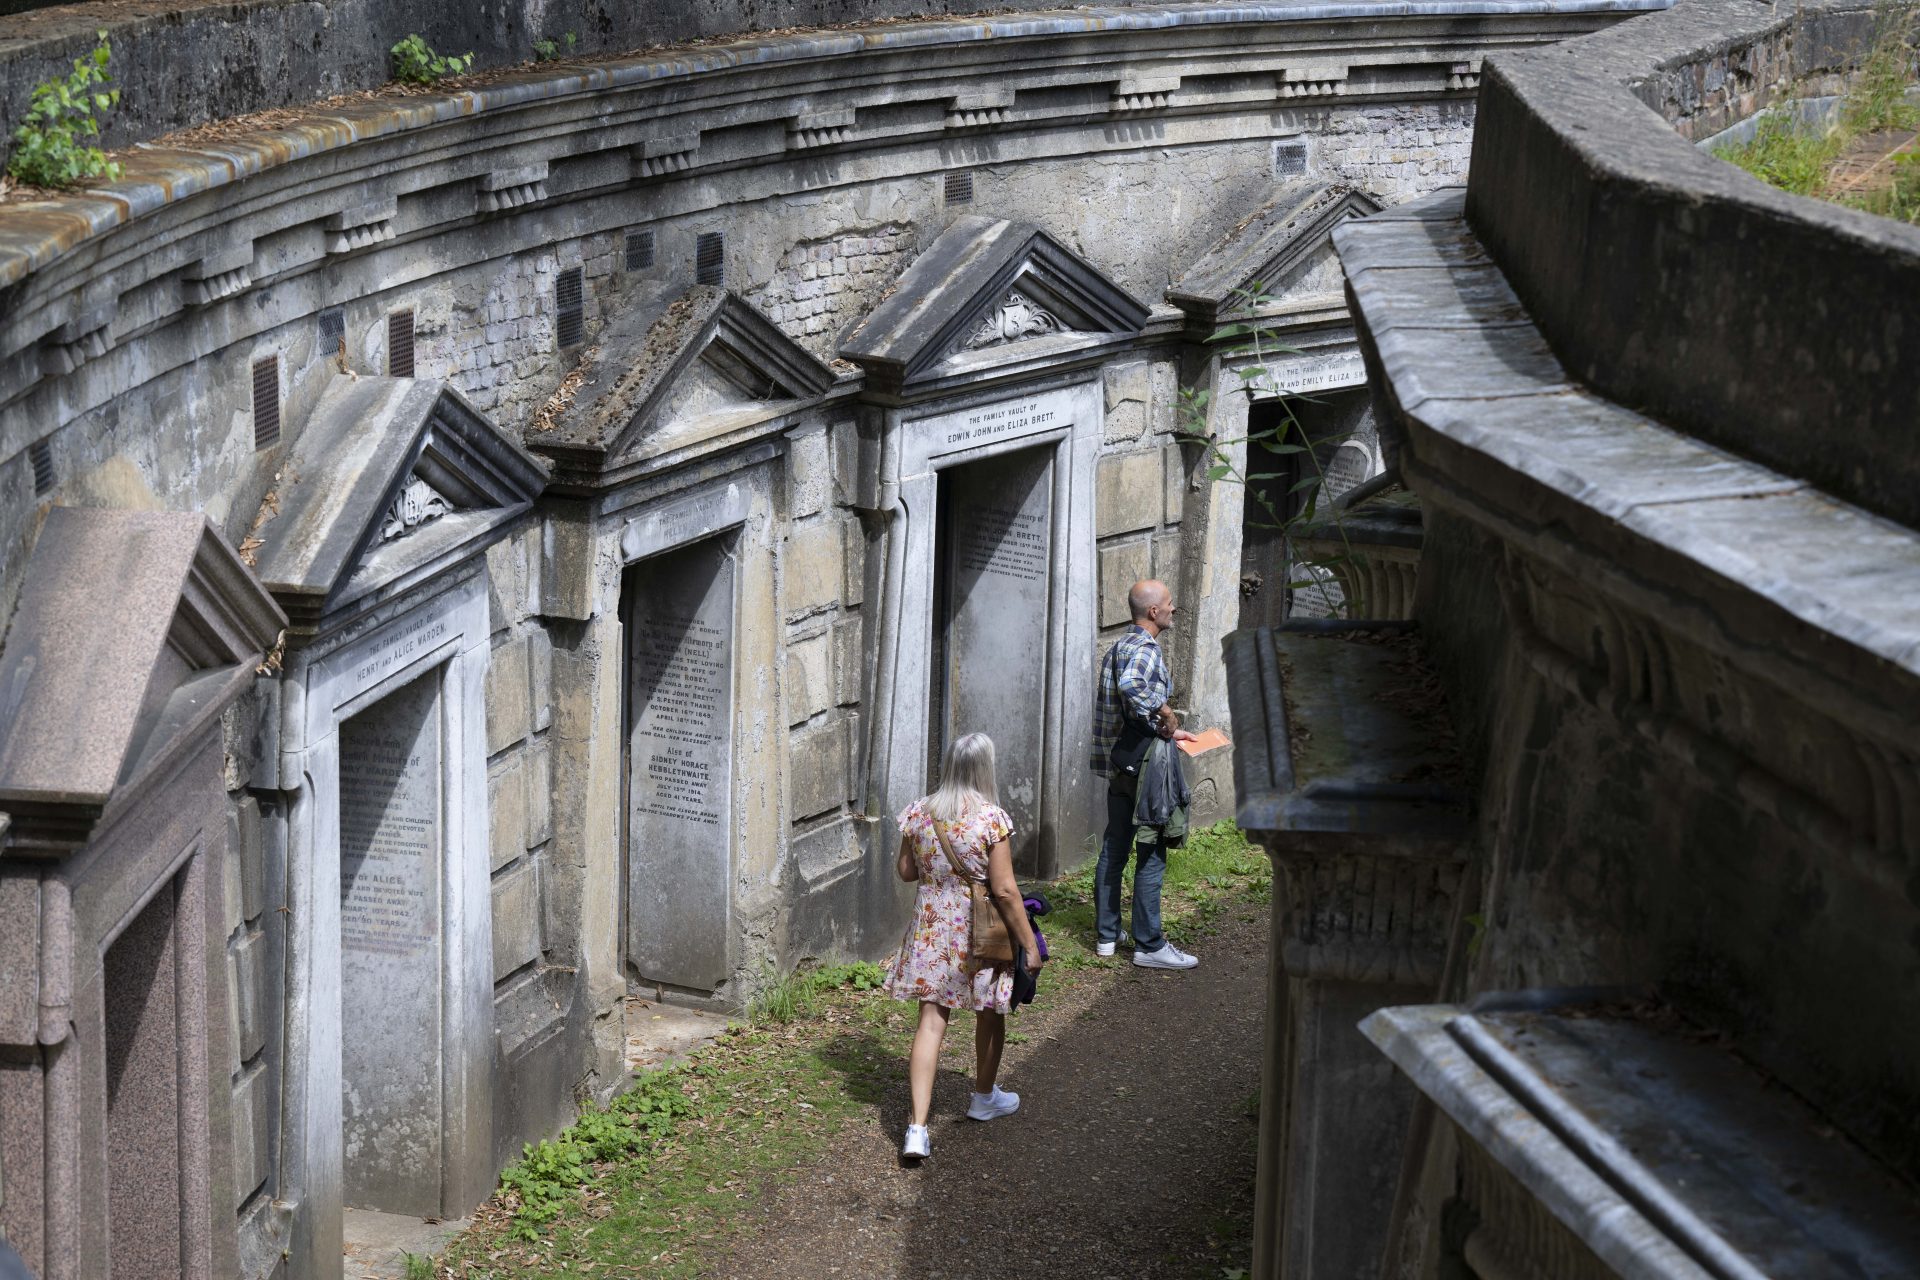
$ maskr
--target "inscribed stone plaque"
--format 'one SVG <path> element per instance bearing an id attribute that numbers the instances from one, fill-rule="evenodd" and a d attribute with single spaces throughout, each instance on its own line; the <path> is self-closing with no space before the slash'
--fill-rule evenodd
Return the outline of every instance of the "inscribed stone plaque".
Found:
<path id="1" fill-rule="evenodd" d="M 427 1216 L 439 1214 L 443 1141 L 441 1066 L 443 907 L 443 835 L 440 701 L 437 672 L 414 681 L 340 725 L 341 930 L 345 1196 L 348 1206 Z"/>
<path id="2" fill-rule="evenodd" d="M 628 960 L 638 978 L 701 991 L 715 990 L 727 978 L 730 895 L 734 562 L 719 538 L 642 563 L 629 581 L 632 600 L 628 629 L 630 673 L 628 919 Z"/>
<path id="3" fill-rule="evenodd" d="M 966 732 L 985 732 L 994 740 L 1000 801 L 1015 823 L 1015 864 L 1025 866 L 1038 833 L 1040 776 L 1046 704 L 1049 596 L 1052 549 L 1052 449 L 1043 446 L 951 468 L 942 495 L 946 540 L 945 724 L 938 735 L 940 747 Z"/>

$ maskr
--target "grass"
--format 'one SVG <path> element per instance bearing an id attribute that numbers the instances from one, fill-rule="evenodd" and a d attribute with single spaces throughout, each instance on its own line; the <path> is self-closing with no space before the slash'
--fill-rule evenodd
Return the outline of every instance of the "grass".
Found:
<path id="1" fill-rule="evenodd" d="M 1825 128 L 1806 128 L 1787 110 L 1771 110 L 1761 117 L 1753 137 L 1744 143 L 1716 149 L 1716 156 L 1789 193 L 1816 197 L 1909 222 L 1920 223 L 1920 165 L 1912 151 L 1894 157 L 1885 182 L 1858 190 L 1838 190 L 1832 185 L 1836 166 L 1856 143 L 1876 134 L 1920 128 L 1920 107 L 1906 95 L 1914 81 L 1914 51 L 1907 38 L 1913 10 L 1904 6 L 1889 11 L 1832 124 Z"/>
<path id="2" fill-rule="evenodd" d="M 871 1113 L 902 1076 L 916 1010 L 879 992 L 881 966 L 851 963 L 765 981 L 747 1019 L 695 1053 L 686 1064 L 646 1073 L 605 1108 L 590 1107 L 557 1138 L 527 1146 L 522 1159 L 503 1173 L 501 1189 L 431 1270 L 406 1273 L 470 1280 L 531 1280 L 535 1277 L 590 1276 L 603 1280 L 697 1276 L 751 1220 L 749 1211 L 768 1191 L 817 1162 L 845 1123 Z M 1164 927 L 1183 945 L 1205 936 L 1229 905 L 1265 901 L 1271 889 L 1267 859 L 1228 822 L 1194 832 L 1186 848 L 1171 855 L 1163 888 Z M 1056 911 L 1042 922 L 1054 960 L 1047 986 L 1058 994 L 1127 959 L 1095 957 L 1091 869 L 1043 886 Z M 959 1024 L 948 1041 L 952 1053 L 970 1054 L 971 1029 Z"/>

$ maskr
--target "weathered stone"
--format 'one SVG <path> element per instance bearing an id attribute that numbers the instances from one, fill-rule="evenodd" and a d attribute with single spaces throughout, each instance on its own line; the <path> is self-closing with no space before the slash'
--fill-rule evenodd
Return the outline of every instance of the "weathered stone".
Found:
<path id="1" fill-rule="evenodd" d="M 832 633 L 823 631 L 802 639 L 788 641 L 786 668 L 788 683 L 789 720 L 797 726 L 826 710 L 835 702 L 834 694 Z"/>
<path id="2" fill-rule="evenodd" d="M 836 603 L 843 590 L 843 555 L 841 521 L 830 513 L 790 533 L 785 548 L 783 574 L 787 614 L 791 618 L 797 619 Z"/>
<path id="3" fill-rule="evenodd" d="M 495 878 L 492 888 L 492 910 L 493 974 L 496 983 L 538 958 L 541 948 L 539 874 L 536 860 L 530 860 Z"/>
<path id="4" fill-rule="evenodd" d="M 831 719 L 794 733 L 789 752 L 788 786 L 790 810 L 795 820 L 813 817 L 831 811 L 845 802 L 848 797 L 846 726 L 840 719 Z"/>
<path id="5" fill-rule="evenodd" d="M 1105 439 L 1110 443 L 1138 441 L 1146 431 L 1148 424 L 1148 407 L 1151 388 L 1148 362 L 1140 362 L 1105 366 L 1103 373 Z"/>
<path id="6" fill-rule="evenodd" d="M 856 705 L 862 701 L 866 676 L 864 648 L 864 615 L 855 614 L 835 624 L 834 631 L 835 702 L 842 706 Z"/>
<path id="7" fill-rule="evenodd" d="M 832 499 L 832 484 L 828 432 L 824 426 L 816 426 L 789 434 L 788 461 L 788 504 L 790 518 L 801 519 L 823 510 Z"/>
<path id="8" fill-rule="evenodd" d="M 1149 539 L 1140 539 L 1101 547 L 1099 554 L 1100 626 L 1105 627 L 1124 625 L 1132 619 L 1127 597 L 1133 583 L 1151 576 L 1151 547 Z"/>
<path id="9" fill-rule="evenodd" d="M 529 848 L 536 848 L 553 837 L 552 805 L 552 751 L 550 742 L 543 740 L 529 745 L 525 757 L 527 811 L 525 844 Z"/>
<path id="10" fill-rule="evenodd" d="M 532 715 L 532 729 L 536 732 L 546 731 L 552 725 L 553 711 L 552 646 L 551 637 L 543 626 L 528 633 L 530 695 Z"/>
<path id="11" fill-rule="evenodd" d="M 1157 450 L 1102 456 L 1099 464 L 1096 497 L 1096 534 L 1102 537 L 1153 527 L 1160 522 L 1164 501 L 1161 453 Z"/>
<path id="12" fill-rule="evenodd" d="M 485 692 L 485 709 L 487 728 L 487 755 L 492 756 L 529 735 L 531 723 L 528 640 L 524 637 L 516 637 L 493 648 L 486 677 Z"/>
<path id="13" fill-rule="evenodd" d="M 266 1034 L 265 1016 L 267 992 L 266 940 L 263 933 L 256 930 L 242 933 L 230 946 L 236 1015 L 236 1045 L 240 1061 L 250 1060 L 264 1049 Z"/>
<path id="14" fill-rule="evenodd" d="M 488 780 L 490 835 L 490 870 L 497 871 L 523 854 L 527 846 L 529 800 L 526 773 L 527 753 L 514 753 L 490 770 Z"/>
<path id="15" fill-rule="evenodd" d="M 233 1178 L 235 1209 L 254 1193 L 269 1177 L 270 1130 L 271 1116 L 268 1105 L 269 1077 L 264 1065 L 256 1065 L 242 1074 L 232 1090 L 233 1124 Z"/>
<path id="16" fill-rule="evenodd" d="M 1163 446 L 1163 462 L 1165 478 L 1165 501 L 1163 521 L 1169 525 L 1178 525 L 1183 518 L 1184 498 L 1188 483 L 1182 447 L 1178 443 L 1170 441 Z"/>

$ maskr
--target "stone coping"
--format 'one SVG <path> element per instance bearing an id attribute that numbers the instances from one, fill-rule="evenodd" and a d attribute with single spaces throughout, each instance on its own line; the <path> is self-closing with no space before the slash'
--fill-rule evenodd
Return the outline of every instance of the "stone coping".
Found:
<path id="1" fill-rule="evenodd" d="M 402 94 L 317 110 L 294 125 L 256 130 L 215 144 L 183 147 L 138 146 L 126 159 L 122 179 L 49 200 L 0 205 L 0 288 L 14 284 L 119 227 L 168 206 L 274 168 L 377 139 L 538 103 L 747 68 L 1044 37 L 1074 38 L 1258 23 L 1634 13 L 1663 7 L 1669 0 L 1296 0 L 1292 3 L 1184 4 L 1143 7 L 1100 7 L 1004 16 L 972 21 L 940 20 L 710 44 L 592 63 L 562 62 L 507 75 L 489 84 L 444 93 Z"/>
<path id="2" fill-rule="evenodd" d="M 1742 0 L 1683 0 L 1665 13 L 1549 47 L 1490 57 L 1481 91 L 1465 214 L 1480 243 L 1538 327 L 1543 343 L 1528 359 L 1555 357 L 1578 380 L 1607 398 L 1907 525 L 1920 525 L 1920 451 L 1912 448 L 1912 423 L 1920 398 L 1920 362 L 1912 359 L 1914 300 L 1920 297 L 1920 228 L 1776 190 L 1696 149 L 1686 135 L 1711 133 L 1797 80 L 1845 70 L 1870 37 L 1870 10 L 1859 0 L 1819 0 L 1803 6 L 1758 6 Z"/>
<path id="3" fill-rule="evenodd" d="M 1887 741 L 1909 743 L 1920 720 L 1920 533 L 1595 395 L 1569 375 L 1466 223 L 1464 196 L 1457 187 L 1339 228 L 1335 235 L 1376 386 L 1407 430 L 1400 463 L 1426 502 L 1462 510 L 1508 539 L 1636 600 L 1672 626 L 1772 683 Z M 1748 634 L 1769 637 L 1764 648 L 1746 642 Z"/>
<path id="4" fill-rule="evenodd" d="M 1589 993 L 1530 992 L 1479 998 L 1470 1009 L 1452 1005 L 1387 1008 L 1368 1016 L 1360 1028 L 1443 1112 L 1620 1276 L 1759 1278 L 1763 1276 L 1909 1275 L 1920 1262 L 1920 1220 L 1911 1189 L 1829 1127 L 1818 1113 L 1714 1040 L 1690 1033 L 1658 1007 L 1631 1000 L 1594 1001 Z"/>
<path id="5" fill-rule="evenodd" d="M 1466 832 L 1469 808 L 1444 707 L 1407 696 L 1426 668 L 1411 621 L 1300 620 L 1230 634 L 1223 646 L 1238 747 L 1235 754 L 1236 820 L 1246 831 L 1290 833 L 1289 850 L 1302 836 L 1395 837 L 1403 852 L 1451 857 Z"/>

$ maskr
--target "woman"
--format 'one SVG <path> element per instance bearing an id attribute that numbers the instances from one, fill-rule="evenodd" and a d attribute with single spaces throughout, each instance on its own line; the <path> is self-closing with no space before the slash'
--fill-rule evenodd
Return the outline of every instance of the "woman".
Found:
<path id="1" fill-rule="evenodd" d="M 939 790 L 909 806 L 897 819 L 902 835 L 896 866 L 901 880 L 919 882 L 914 914 L 885 987 L 894 998 L 919 1001 L 919 1019 L 908 1063 L 912 1112 L 903 1147 L 904 1156 L 922 1158 L 930 1154 L 927 1121 L 940 1050 L 952 1011 L 962 1007 L 976 1012 L 977 1072 L 968 1117 L 985 1121 L 1014 1113 L 1019 1095 L 1000 1089 L 996 1082 L 1014 976 L 1009 966 L 976 968 L 969 962 L 970 884 L 984 877 L 1014 943 L 1023 948 L 1027 971 L 1037 974 L 1043 964 L 1013 871 L 1009 841 L 1013 826 L 997 802 L 993 744 L 985 734 L 973 733 L 955 740 L 946 751 Z M 940 834 L 962 867 L 953 868 L 941 846 Z"/>

